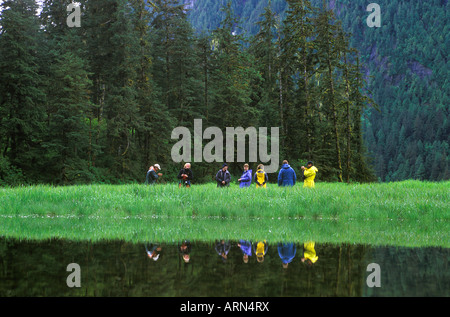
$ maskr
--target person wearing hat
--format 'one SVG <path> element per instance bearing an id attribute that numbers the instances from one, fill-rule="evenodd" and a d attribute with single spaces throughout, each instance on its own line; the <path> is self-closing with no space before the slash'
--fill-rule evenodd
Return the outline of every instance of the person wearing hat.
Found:
<path id="1" fill-rule="evenodd" d="M 231 175 L 229 171 L 228 170 L 228 166 L 225 162 L 222 167 L 217 173 L 215 178 L 217 183 L 217 187 L 223 188 L 224 187 L 229 187 L 230 185 L 231 179 Z"/>
<path id="2" fill-rule="evenodd" d="M 315 181 L 316 174 L 318 171 L 319 170 L 315 167 L 313 162 L 311 161 L 307 163 L 307 167 L 302 166 L 301 168 L 302 168 L 304 175 L 304 188 L 315 188 L 315 184 L 314 179 Z"/>
<path id="3" fill-rule="evenodd" d="M 162 175 L 161 173 L 156 174 L 161 170 L 161 168 L 159 164 L 155 164 L 149 168 L 149 170 L 147 173 L 146 180 L 145 184 L 150 185 L 154 185 L 158 179 L 158 178 L 163 176 Z"/>

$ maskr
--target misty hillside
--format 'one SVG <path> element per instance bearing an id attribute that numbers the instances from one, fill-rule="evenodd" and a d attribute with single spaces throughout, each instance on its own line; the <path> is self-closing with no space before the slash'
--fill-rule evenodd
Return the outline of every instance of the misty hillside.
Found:
<path id="1" fill-rule="evenodd" d="M 413 1 L 398 0 L 394 1 L 381 0 L 376 2 L 380 5 L 382 23 L 380 28 L 368 28 L 366 21 L 370 13 L 366 11 L 367 1 L 336 0 L 327 2 L 341 21 L 345 30 L 353 34 L 351 44 L 360 51 L 370 91 L 380 108 L 380 112 L 373 109 L 366 112 L 364 120 L 364 133 L 366 144 L 373 158 L 373 163 L 377 176 L 384 181 L 393 181 L 411 178 L 434 180 L 450 179 L 450 172 L 449 71 L 448 64 L 449 46 L 450 40 L 449 5 L 447 0 Z M 190 9 L 189 18 L 195 30 L 200 32 L 212 30 L 218 26 L 223 16 L 220 9 L 228 0 L 186 0 Z M 240 21 L 241 32 L 252 36 L 260 29 L 257 24 L 269 0 L 232 0 L 233 8 Z M 271 7 L 280 19 L 284 19 L 287 5 L 285 0 L 271 0 Z M 316 6 L 321 6 L 322 0 L 312 1 Z"/>

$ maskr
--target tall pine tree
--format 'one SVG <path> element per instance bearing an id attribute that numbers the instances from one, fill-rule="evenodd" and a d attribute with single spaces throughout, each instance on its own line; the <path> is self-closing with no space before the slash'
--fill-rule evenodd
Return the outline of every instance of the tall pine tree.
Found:
<path id="1" fill-rule="evenodd" d="M 37 13 L 37 3 L 33 0 L 6 0 L 1 4 L 0 57 L 0 106 L 1 120 L 0 129 L 1 133 L 0 142 L 2 160 L 6 160 L 8 165 L 22 171 L 29 181 L 39 180 L 39 171 L 41 166 L 42 145 L 44 113 L 43 108 L 45 97 L 43 89 L 43 79 L 39 67 L 40 42 L 42 41 L 42 34 Z"/>

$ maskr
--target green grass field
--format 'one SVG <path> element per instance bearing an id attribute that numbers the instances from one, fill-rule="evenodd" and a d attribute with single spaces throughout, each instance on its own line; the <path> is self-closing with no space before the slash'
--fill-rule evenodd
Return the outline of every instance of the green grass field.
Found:
<path id="1" fill-rule="evenodd" d="M 213 184 L 193 186 L 189 189 L 179 189 L 177 185 L 160 185 L 151 187 L 143 185 L 98 185 L 63 187 L 39 186 L 0 189 L 0 236 L 22 239 L 42 240 L 54 238 L 96 241 L 107 240 L 175 242 L 184 239 L 207 241 L 218 239 L 239 239 L 300 242 L 311 240 L 323 243 L 351 243 L 377 245 L 414 246 L 438 246 L 449 247 L 450 193 L 450 182 L 433 183 L 412 181 L 398 183 L 380 184 L 340 184 L 318 183 L 315 190 L 305 189 L 300 185 L 290 188 L 279 188 L 273 184 L 266 189 L 241 189 L 236 185 L 226 189 L 219 189 Z"/>

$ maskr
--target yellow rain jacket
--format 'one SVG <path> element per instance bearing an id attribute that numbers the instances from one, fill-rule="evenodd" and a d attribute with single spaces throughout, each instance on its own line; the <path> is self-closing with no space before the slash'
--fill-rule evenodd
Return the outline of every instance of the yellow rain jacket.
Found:
<path id="1" fill-rule="evenodd" d="M 304 243 L 304 257 L 305 259 L 309 259 L 313 264 L 318 260 L 318 256 L 316 255 L 315 246 L 315 242 L 306 242 L 308 243 Z"/>
<path id="2" fill-rule="evenodd" d="M 313 166 L 310 168 L 305 169 L 304 174 L 305 178 L 304 183 L 304 187 L 307 188 L 315 188 L 315 184 L 314 180 L 318 171 L 318 169 L 314 166 Z"/>
<path id="3" fill-rule="evenodd" d="M 267 183 L 267 174 L 263 171 L 265 170 L 260 169 L 255 173 L 255 177 L 256 187 L 259 188 L 267 188 L 266 181 Z"/>
<path id="4" fill-rule="evenodd" d="M 268 246 L 265 239 L 264 241 L 259 241 L 256 245 L 256 249 L 254 250 L 256 255 L 259 256 L 264 256 L 266 254 L 268 247 Z"/>

